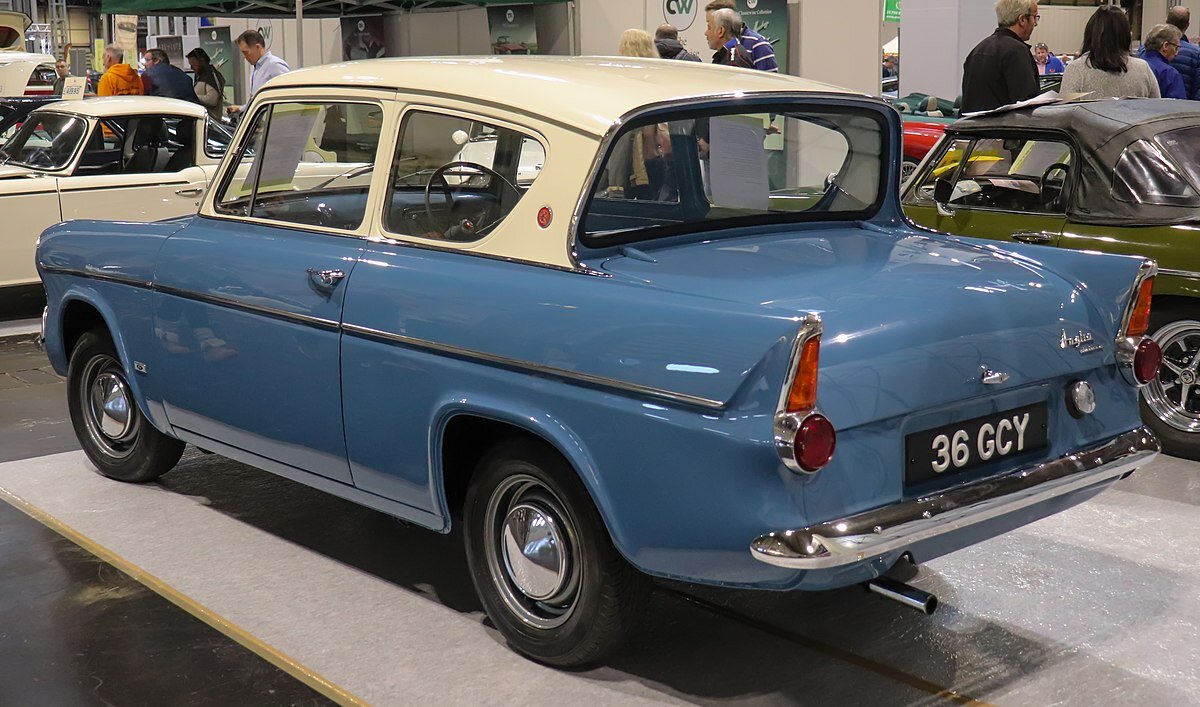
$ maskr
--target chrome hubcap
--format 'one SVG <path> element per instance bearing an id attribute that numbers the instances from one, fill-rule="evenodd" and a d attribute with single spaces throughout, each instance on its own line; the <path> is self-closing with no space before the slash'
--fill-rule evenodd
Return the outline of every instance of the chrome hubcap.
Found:
<path id="1" fill-rule="evenodd" d="M 1189 433 L 1200 432 L 1200 327 L 1200 321 L 1176 321 L 1160 329 L 1152 335 L 1163 351 L 1162 365 L 1158 378 L 1142 388 L 1142 394 L 1149 408 L 1165 423 L 1175 429 Z"/>
<path id="2" fill-rule="evenodd" d="M 119 362 L 110 356 L 104 354 L 93 357 L 87 364 L 79 385 L 84 409 L 84 425 L 91 440 L 99 451 L 115 459 L 122 459 L 130 454 L 140 431 L 141 418 L 137 411 L 128 385 Z"/>
<path id="3" fill-rule="evenodd" d="M 518 474 L 508 478 L 498 486 L 489 498 L 484 518 L 485 550 L 489 573 L 502 601 L 514 616 L 527 625 L 541 629 L 552 629 L 565 623 L 573 613 L 578 599 L 583 572 L 578 550 L 579 544 L 573 520 L 564 503 L 538 479 L 528 475 Z"/>
<path id="4" fill-rule="evenodd" d="M 522 593 L 534 600 L 548 599 L 560 590 L 566 578 L 566 556 L 563 551 L 563 542 L 554 519 L 550 513 L 530 503 L 523 503 L 510 510 L 503 524 L 503 552 L 507 570 L 513 582 Z"/>

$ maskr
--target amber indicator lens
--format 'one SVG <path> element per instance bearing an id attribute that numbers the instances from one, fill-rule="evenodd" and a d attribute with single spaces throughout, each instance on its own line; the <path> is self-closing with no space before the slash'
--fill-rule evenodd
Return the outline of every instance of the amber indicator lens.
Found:
<path id="1" fill-rule="evenodd" d="M 794 455 L 801 468 L 810 472 L 815 472 L 827 465 L 834 453 L 836 446 L 836 432 L 831 422 L 821 414 L 814 414 L 806 417 L 800 426 L 794 442 Z"/>
<path id="2" fill-rule="evenodd" d="M 1146 338 L 1141 341 L 1136 350 L 1133 363 L 1133 372 L 1136 379 L 1140 384 L 1148 383 L 1157 377 L 1162 361 L 1162 353 L 1158 344 L 1152 339 Z"/>
<path id="3" fill-rule="evenodd" d="M 786 411 L 790 413 L 800 413 L 812 410 L 816 406 L 818 365 L 820 341 L 820 337 L 812 337 L 803 344 L 798 368 L 791 388 L 789 393 Z"/>
<path id="4" fill-rule="evenodd" d="M 1140 287 L 1134 307 L 1128 325 L 1126 336 L 1133 337 L 1139 337 L 1144 335 L 1148 329 L 1154 277 L 1145 279 Z"/>

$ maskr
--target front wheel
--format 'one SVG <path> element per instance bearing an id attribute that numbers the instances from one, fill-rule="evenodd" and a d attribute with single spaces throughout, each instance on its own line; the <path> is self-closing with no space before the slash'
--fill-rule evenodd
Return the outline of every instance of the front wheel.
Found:
<path id="1" fill-rule="evenodd" d="M 182 454 L 185 444 L 158 431 L 142 415 L 128 381 L 128 376 L 106 331 L 92 330 L 81 336 L 71 355 L 68 373 L 68 407 L 73 427 L 83 450 L 101 474 L 117 480 L 129 482 L 145 482 L 157 478 L 175 466 Z"/>
<path id="2" fill-rule="evenodd" d="M 1181 312 L 1168 312 L 1152 323 L 1153 337 L 1162 350 L 1163 358 L 1159 376 L 1141 389 L 1141 412 L 1143 420 L 1159 438 L 1166 454 L 1200 461 L 1200 322 Z"/>
<path id="3" fill-rule="evenodd" d="M 627 563 L 614 547 L 603 522 L 583 484 L 561 456 L 540 444 L 523 440 L 502 444 L 482 461 L 471 482 L 465 505 L 465 534 L 467 554 L 474 584 L 487 613 L 512 647 L 535 660 L 558 667 L 575 667 L 597 662 L 624 640 L 637 623 L 649 584 L 647 578 Z"/>

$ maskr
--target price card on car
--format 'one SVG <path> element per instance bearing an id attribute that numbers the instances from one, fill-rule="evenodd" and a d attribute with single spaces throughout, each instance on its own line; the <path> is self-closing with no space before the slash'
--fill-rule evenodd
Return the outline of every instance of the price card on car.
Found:
<path id="1" fill-rule="evenodd" d="M 1048 414 L 1045 402 L 974 418 L 944 426 L 907 435 L 905 441 L 906 460 L 905 483 L 911 485 L 954 474 L 991 462 L 1045 448 L 1048 443 Z"/>

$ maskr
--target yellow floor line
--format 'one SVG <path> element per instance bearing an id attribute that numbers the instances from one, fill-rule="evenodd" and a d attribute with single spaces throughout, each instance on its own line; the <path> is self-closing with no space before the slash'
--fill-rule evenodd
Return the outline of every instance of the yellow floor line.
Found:
<path id="1" fill-rule="evenodd" d="M 365 701 L 342 688 L 228 620 L 212 611 L 140 567 L 88 538 L 88 537 L 4 488 L 0 488 L 0 498 L 27 515 L 91 553 L 126 573 L 148 588 L 248 649 L 337 704 L 355 707 L 369 705 Z"/>

